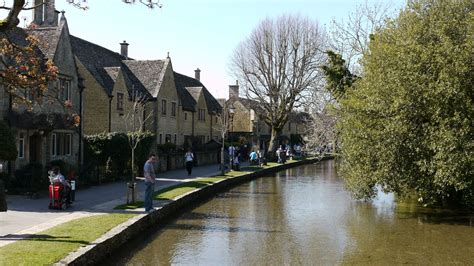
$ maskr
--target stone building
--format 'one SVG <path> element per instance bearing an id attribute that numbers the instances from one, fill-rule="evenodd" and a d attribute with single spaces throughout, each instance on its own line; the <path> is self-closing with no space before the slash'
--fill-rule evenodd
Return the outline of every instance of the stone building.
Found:
<path id="1" fill-rule="evenodd" d="M 265 121 L 265 114 L 266 112 L 257 101 L 251 100 L 240 96 L 239 86 L 237 82 L 235 85 L 229 85 L 229 97 L 228 104 L 232 106 L 235 110 L 232 116 L 232 122 L 229 129 L 229 133 L 232 140 L 237 141 L 241 138 L 245 138 L 249 143 L 262 149 L 266 149 L 268 147 L 271 136 L 271 128 Z M 282 129 L 280 141 L 282 143 L 300 140 L 304 137 L 306 130 L 305 125 L 309 116 L 304 112 L 291 111 L 287 122 Z"/>
<path id="2" fill-rule="evenodd" d="M 10 124 L 15 134 L 18 148 L 18 158 L 14 163 L 13 170 L 31 163 L 39 163 L 43 166 L 47 166 L 52 160 L 62 160 L 72 165 L 78 166 L 81 162 L 81 127 L 75 127 L 73 114 L 81 114 L 81 106 L 83 85 L 78 73 L 71 43 L 67 22 L 63 13 L 59 20 L 58 12 L 48 4 L 34 10 L 33 17 L 34 28 L 25 30 L 18 28 L 8 33 L 10 40 L 20 45 L 25 45 L 25 40 L 28 35 L 36 36 L 39 40 L 39 48 L 38 55 L 45 59 L 51 59 L 58 69 L 58 79 L 49 84 L 47 95 L 38 95 L 27 91 L 27 98 L 33 102 L 32 108 L 27 108 L 22 104 L 13 104 L 3 88 L 0 88 L 0 113 Z"/>
<path id="3" fill-rule="evenodd" d="M 35 27 L 29 30 L 15 29 L 16 39 L 24 42 L 27 34 L 37 36 L 40 41 L 40 51 L 42 56 L 53 61 L 60 71 L 58 81 L 50 84 L 50 91 L 55 92 L 60 100 L 56 106 L 45 110 L 38 107 L 32 112 L 27 112 L 23 109 L 16 109 L 12 107 L 4 90 L 0 88 L 0 115 L 8 119 L 15 130 L 19 154 L 16 165 L 22 166 L 30 162 L 39 162 L 45 166 L 52 160 L 60 159 L 75 165 L 81 165 L 83 158 L 83 135 L 87 135 L 108 132 L 126 132 L 131 130 L 126 127 L 127 114 L 131 112 L 133 103 L 138 95 L 147 99 L 144 115 L 151 115 L 151 119 L 144 127 L 156 135 L 156 144 L 173 143 L 180 147 L 189 139 L 205 143 L 217 138 L 219 131 L 215 128 L 216 116 L 222 109 L 217 101 L 200 81 L 200 71 L 196 70 L 194 78 L 175 72 L 169 56 L 162 60 L 135 60 L 128 56 L 129 43 L 124 42 L 120 43 L 120 54 L 70 34 L 64 12 L 60 15 L 55 9 L 54 0 L 47 0 L 48 4 L 39 6 L 33 10 L 33 23 Z M 65 101 L 73 105 L 68 112 L 79 114 L 81 119 L 80 127 L 72 127 L 66 112 L 61 108 Z"/>
<path id="4" fill-rule="evenodd" d="M 175 72 L 174 75 L 176 87 L 179 96 L 183 114 L 180 120 L 180 128 L 179 130 L 182 135 L 184 142 L 192 137 L 194 137 L 202 144 L 206 143 L 213 139 L 218 141 L 219 137 L 219 130 L 217 124 L 217 116 L 221 111 L 221 106 L 217 101 L 200 81 L 200 71 L 198 68 L 195 72 L 195 79 Z"/>

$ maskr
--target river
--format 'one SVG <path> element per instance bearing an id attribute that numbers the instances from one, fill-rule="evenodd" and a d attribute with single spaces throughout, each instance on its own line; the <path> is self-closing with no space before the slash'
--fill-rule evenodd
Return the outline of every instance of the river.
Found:
<path id="1" fill-rule="evenodd" d="M 280 172 L 272 176 L 260 178 L 220 194 L 199 206 L 186 212 L 163 228 L 142 238 L 125 253 L 113 260 L 113 264 L 147 265 L 279 265 L 390 264 L 451 264 L 474 265 L 474 215 L 439 209 L 424 209 L 408 203 L 395 203 L 393 195 L 381 193 L 372 202 L 354 201 L 344 187 L 343 181 L 337 175 L 334 161 L 326 161 L 317 164 L 302 166 Z"/>

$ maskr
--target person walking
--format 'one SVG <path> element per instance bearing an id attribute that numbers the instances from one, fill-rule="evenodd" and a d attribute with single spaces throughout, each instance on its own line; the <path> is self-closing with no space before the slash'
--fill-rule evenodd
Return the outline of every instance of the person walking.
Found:
<path id="1" fill-rule="evenodd" d="M 191 175 L 194 162 L 194 156 L 191 150 L 189 148 L 187 152 L 185 155 L 185 163 L 188 174 L 189 177 Z"/>
<path id="2" fill-rule="evenodd" d="M 145 211 L 148 212 L 154 210 L 153 205 L 153 200 L 154 188 L 156 177 L 154 166 L 154 164 L 156 160 L 156 156 L 154 153 L 150 153 L 150 154 L 147 161 L 146 161 L 144 165 L 145 187 L 145 194 L 144 203 Z"/>
<path id="3" fill-rule="evenodd" d="M 231 144 L 228 149 L 228 151 L 230 162 L 230 169 L 233 170 L 234 168 L 233 164 L 234 164 L 235 147 Z"/>

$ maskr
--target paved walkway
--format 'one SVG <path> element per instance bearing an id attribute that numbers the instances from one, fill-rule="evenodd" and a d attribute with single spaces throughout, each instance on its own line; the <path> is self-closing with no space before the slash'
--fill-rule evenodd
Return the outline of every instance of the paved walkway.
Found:
<path id="1" fill-rule="evenodd" d="M 88 188 L 76 191 L 75 203 L 65 211 L 57 210 L 50 210 L 48 207 L 49 200 L 48 196 L 37 199 L 31 199 L 21 196 L 7 196 L 8 210 L 7 212 L 0 212 L 0 247 L 17 240 L 50 228 L 62 223 L 85 216 L 89 216 L 97 214 L 114 212 L 113 208 L 118 205 L 126 202 L 126 181 L 122 181 Z M 155 190 L 200 177 L 216 175 L 220 173 L 219 165 L 211 165 L 195 167 L 191 176 L 188 176 L 185 169 L 179 169 L 158 174 L 157 182 L 155 185 Z M 138 189 L 139 189 L 138 200 L 143 200 L 144 185 L 139 180 Z M 135 210 L 144 213 L 144 208 Z"/>

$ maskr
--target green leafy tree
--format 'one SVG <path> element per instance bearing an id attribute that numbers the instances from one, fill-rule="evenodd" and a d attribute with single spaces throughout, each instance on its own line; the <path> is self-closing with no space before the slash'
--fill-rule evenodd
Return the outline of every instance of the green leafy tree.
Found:
<path id="1" fill-rule="evenodd" d="M 321 67 L 325 75 L 326 83 L 326 89 L 332 94 L 334 98 L 339 99 L 343 96 L 347 88 L 352 86 L 357 77 L 350 72 L 347 66 L 345 61 L 342 56 L 330 50 L 329 49 L 326 53 L 328 57 L 328 63 Z"/>
<path id="2" fill-rule="evenodd" d="M 342 103 L 342 118 L 339 124 L 342 132 L 344 163 L 343 171 L 349 187 L 358 198 L 369 198 L 374 195 L 377 186 L 388 192 L 394 192 L 401 196 L 416 194 L 420 203 L 429 204 L 454 202 L 474 207 L 474 134 L 473 130 L 474 110 L 473 78 L 474 24 L 473 2 L 469 0 L 418 0 L 408 2 L 406 8 L 383 28 L 375 33 L 362 61 L 364 76 L 350 89 L 346 91 L 346 96 Z"/>
<path id="3" fill-rule="evenodd" d="M 15 160 L 17 156 L 17 148 L 15 144 L 16 143 L 13 135 L 10 129 L 4 121 L 0 120 L 0 161 L 6 161 Z M 4 184 L 2 180 L 0 180 L 0 211 L 7 211 L 7 206 L 5 193 Z"/>

